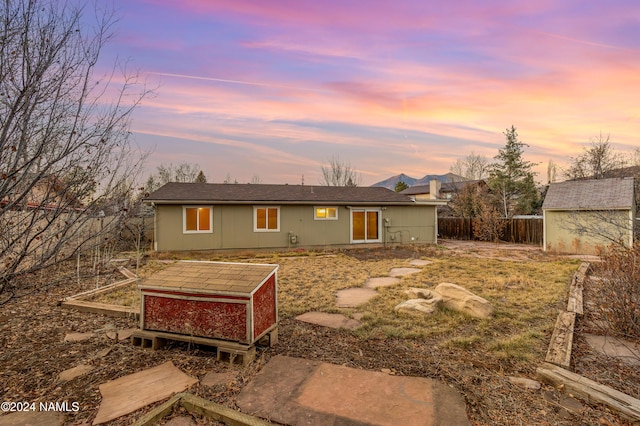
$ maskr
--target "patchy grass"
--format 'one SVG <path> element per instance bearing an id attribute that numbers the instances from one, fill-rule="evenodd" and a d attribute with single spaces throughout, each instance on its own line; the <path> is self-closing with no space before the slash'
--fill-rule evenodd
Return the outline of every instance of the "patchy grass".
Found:
<path id="1" fill-rule="evenodd" d="M 433 261 L 418 273 L 403 277 L 398 285 L 378 289 L 379 295 L 356 309 L 339 309 L 336 305 L 336 292 L 342 289 L 362 286 L 368 278 L 386 276 L 391 268 L 409 266 L 407 259 L 355 257 L 344 253 L 297 252 L 272 254 L 262 253 L 260 257 L 250 253 L 221 257 L 194 252 L 181 254 L 183 259 L 202 260 L 245 261 L 280 264 L 278 275 L 279 280 L 278 303 L 281 318 L 290 318 L 308 311 L 351 314 L 361 312 L 363 327 L 353 332 L 361 339 L 395 338 L 429 340 L 445 349 L 470 349 L 491 353 L 498 359 L 526 360 L 535 357 L 543 358 L 546 350 L 546 338 L 550 333 L 559 309 L 563 305 L 571 275 L 578 267 L 579 261 L 548 257 L 538 257 L 527 261 L 498 258 L 451 256 L 444 250 L 432 250 L 420 257 Z M 493 303 L 496 312 L 491 319 L 475 319 L 454 311 L 442 309 L 427 317 L 394 313 L 394 307 L 408 298 L 404 291 L 411 287 L 433 288 L 444 281 L 462 286 Z M 96 301 L 133 306 L 139 303 L 139 297 L 133 287 L 101 295 Z M 146 278 L 167 265 L 151 258 L 138 273 Z M 159 260 L 173 257 L 159 253 Z"/>

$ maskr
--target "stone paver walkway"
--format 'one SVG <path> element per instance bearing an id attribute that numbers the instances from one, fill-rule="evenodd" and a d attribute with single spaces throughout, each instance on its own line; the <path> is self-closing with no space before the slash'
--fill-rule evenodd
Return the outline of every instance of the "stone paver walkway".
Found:
<path id="1" fill-rule="evenodd" d="M 379 294 L 376 289 L 382 287 L 392 286 L 401 282 L 400 278 L 404 276 L 420 272 L 423 269 L 414 267 L 398 267 L 392 268 L 389 272 L 389 276 L 381 277 L 375 277 L 367 279 L 362 287 L 357 287 L 340 290 L 336 293 L 336 303 L 339 308 L 354 308 L 366 303 L 372 298 Z M 358 320 L 350 319 L 343 315 L 337 314 L 324 314 L 320 312 L 309 312 L 295 318 L 299 320 L 313 324 L 336 328 L 344 328 L 355 329 L 361 326 Z M 421 259 L 414 259 L 408 262 L 414 266 L 426 266 L 432 263 L 432 261 Z"/>
<path id="2" fill-rule="evenodd" d="M 458 392 L 439 381 L 427 378 L 389 375 L 381 372 L 367 371 L 297 358 L 282 356 L 274 356 L 242 391 L 236 401 L 243 412 L 293 426 L 304 425 L 381 425 L 460 426 L 469 425 L 464 399 Z"/>

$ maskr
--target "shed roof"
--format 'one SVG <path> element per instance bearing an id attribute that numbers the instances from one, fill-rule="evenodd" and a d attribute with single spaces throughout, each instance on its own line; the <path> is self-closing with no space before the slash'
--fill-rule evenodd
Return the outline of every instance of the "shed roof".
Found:
<path id="1" fill-rule="evenodd" d="M 634 178 L 611 178 L 609 179 L 600 179 L 569 181 L 550 184 L 543 205 L 542 209 L 569 210 L 593 210 L 626 209 L 632 208 L 634 201 Z"/>
<path id="2" fill-rule="evenodd" d="M 213 202 L 223 204 L 274 203 L 291 204 L 309 204 L 328 203 L 344 205 L 353 204 L 362 204 L 411 205 L 415 203 L 406 196 L 395 192 L 383 187 L 341 187 L 293 185 L 253 184 L 221 184 L 199 183 L 173 183 L 168 183 L 152 193 L 145 200 L 150 202 L 171 204 L 189 202 Z"/>

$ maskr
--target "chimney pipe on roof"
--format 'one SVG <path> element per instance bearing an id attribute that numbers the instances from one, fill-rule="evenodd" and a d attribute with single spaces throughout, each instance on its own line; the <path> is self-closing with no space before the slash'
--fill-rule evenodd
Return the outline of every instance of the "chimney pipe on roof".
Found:
<path id="1" fill-rule="evenodd" d="M 432 179 L 430 182 L 430 186 L 429 199 L 438 199 L 439 197 L 441 185 L 440 181 L 436 179 Z"/>

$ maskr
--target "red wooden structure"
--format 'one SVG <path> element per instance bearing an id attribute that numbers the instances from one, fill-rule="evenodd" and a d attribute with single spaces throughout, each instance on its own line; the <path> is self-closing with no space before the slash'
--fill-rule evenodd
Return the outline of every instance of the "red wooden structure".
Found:
<path id="1" fill-rule="evenodd" d="M 182 335 L 226 340 L 251 345 L 277 327 L 278 318 L 277 295 L 277 265 L 220 262 L 182 261 L 172 265 L 148 278 L 140 285 L 141 293 L 141 326 L 143 330 L 174 333 Z"/>

